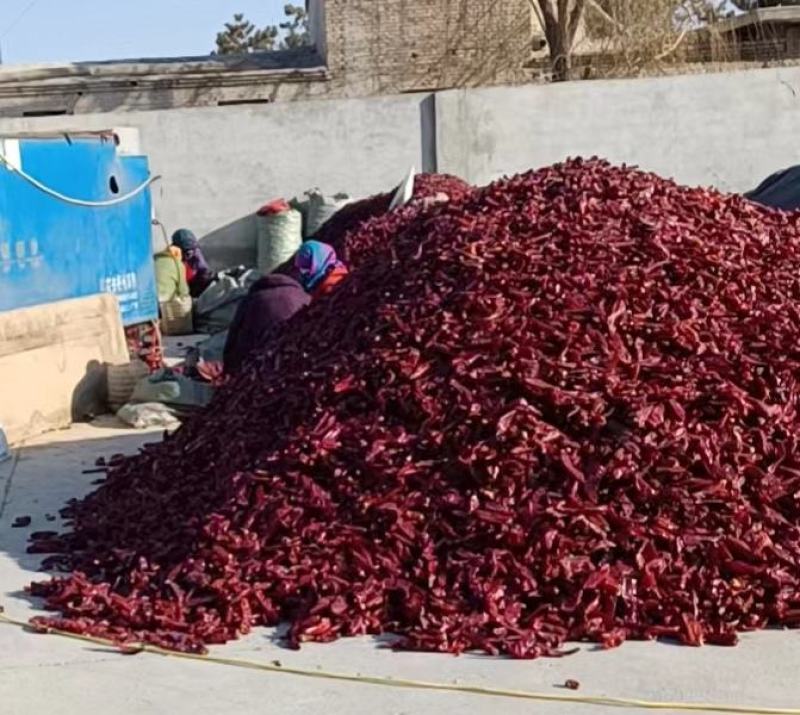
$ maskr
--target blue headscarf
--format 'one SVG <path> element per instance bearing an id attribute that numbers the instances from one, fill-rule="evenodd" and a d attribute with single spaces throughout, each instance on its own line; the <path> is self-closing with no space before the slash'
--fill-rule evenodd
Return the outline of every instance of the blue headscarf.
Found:
<path id="1" fill-rule="evenodd" d="M 312 292 L 328 275 L 332 271 L 341 265 L 337 258 L 336 252 L 330 245 L 313 240 L 305 242 L 296 255 L 295 260 L 295 267 L 299 273 L 300 281 L 306 291 Z"/>

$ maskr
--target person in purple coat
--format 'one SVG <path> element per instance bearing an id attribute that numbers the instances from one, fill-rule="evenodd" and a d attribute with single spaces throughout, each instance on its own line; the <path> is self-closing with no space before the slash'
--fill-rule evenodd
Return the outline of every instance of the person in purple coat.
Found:
<path id="1" fill-rule="evenodd" d="M 241 302 L 230 326 L 224 352 L 224 374 L 234 374 L 239 372 L 247 357 L 255 350 L 262 347 L 268 340 L 271 332 L 279 325 L 285 322 L 311 302 L 312 298 L 299 282 L 286 275 L 273 273 L 258 280 L 251 288 L 248 294 Z"/>

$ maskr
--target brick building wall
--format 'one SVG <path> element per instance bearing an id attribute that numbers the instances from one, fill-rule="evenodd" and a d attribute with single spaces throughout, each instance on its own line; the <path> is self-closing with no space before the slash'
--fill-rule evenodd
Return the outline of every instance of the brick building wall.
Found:
<path id="1" fill-rule="evenodd" d="M 522 67 L 531 56 L 533 18 L 528 0 L 316 0 L 311 3 L 312 15 L 322 19 L 317 30 L 317 47 L 323 46 L 330 77 L 330 95 L 353 96 L 513 83 L 529 79 L 531 74 Z"/>
<path id="2" fill-rule="evenodd" d="M 538 77 L 538 70 L 524 66 L 533 56 L 534 39 L 542 36 L 527 0 L 307 0 L 313 48 L 239 56 L 221 56 L 109 62 L 91 64 L 0 68 L 0 117 L 86 114 L 119 111 L 141 111 L 184 107 L 259 104 L 321 98 L 345 98 L 526 82 Z"/>

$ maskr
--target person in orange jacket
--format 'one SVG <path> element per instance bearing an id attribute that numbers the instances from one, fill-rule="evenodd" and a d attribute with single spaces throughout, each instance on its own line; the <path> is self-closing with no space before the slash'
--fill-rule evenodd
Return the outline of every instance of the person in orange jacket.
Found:
<path id="1" fill-rule="evenodd" d="M 300 282 L 308 293 L 315 299 L 331 293 L 348 276 L 348 269 L 338 260 L 335 250 L 330 245 L 312 240 L 305 242 L 296 255 L 294 263 Z"/>

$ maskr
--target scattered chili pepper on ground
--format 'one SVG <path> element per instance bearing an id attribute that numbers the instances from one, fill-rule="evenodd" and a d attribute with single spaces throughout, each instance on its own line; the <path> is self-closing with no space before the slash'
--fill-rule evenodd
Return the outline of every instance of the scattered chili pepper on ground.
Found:
<path id="1" fill-rule="evenodd" d="M 12 524 L 12 528 L 24 528 L 29 526 L 32 522 L 32 518 L 29 516 L 20 516 L 16 517 Z"/>
<path id="2" fill-rule="evenodd" d="M 39 531 L 31 534 L 29 538 L 33 541 L 38 541 L 42 540 L 51 539 L 58 536 L 58 532 L 48 531 Z"/>

